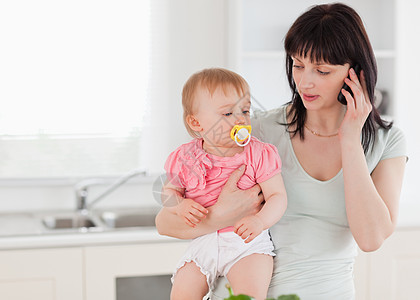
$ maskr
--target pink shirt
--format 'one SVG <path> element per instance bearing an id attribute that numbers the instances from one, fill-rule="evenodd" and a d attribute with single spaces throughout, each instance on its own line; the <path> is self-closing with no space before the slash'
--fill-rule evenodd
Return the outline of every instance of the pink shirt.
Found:
<path id="1" fill-rule="evenodd" d="M 275 175 L 281 172 L 281 161 L 276 147 L 270 144 L 261 142 L 257 138 L 252 137 L 250 143 L 244 147 L 244 151 L 231 157 L 216 156 L 205 152 L 202 147 L 203 139 L 195 139 L 188 143 L 182 145 L 170 154 L 165 164 L 165 168 L 168 178 L 172 180 L 172 184 L 181 188 L 185 188 L 185 197 L 190 198 L 194 200 L 205 207 L 207 207 L 215 204 L 222 189 L 232 172 L 242 165 L 246 164 L 246 169 L 245 173 L 238 182 L 239 189 L 247 189 L 253 186 L 257 183 L 263 182 Z M 233 231 L 233 227 L 227 227 L 218 232 Z"/>

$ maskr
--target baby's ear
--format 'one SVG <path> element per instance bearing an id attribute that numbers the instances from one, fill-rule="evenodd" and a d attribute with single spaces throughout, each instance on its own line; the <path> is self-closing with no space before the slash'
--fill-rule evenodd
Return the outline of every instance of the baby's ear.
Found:
<path id="1" fill-rule="evenodd" d="M 190 128 L 194 131 L 199 132 L 203 130 L 199 122 L 196 118 L 196 117 L 192 115 L 188 115 L 186 118 L 186 121 Z"/>

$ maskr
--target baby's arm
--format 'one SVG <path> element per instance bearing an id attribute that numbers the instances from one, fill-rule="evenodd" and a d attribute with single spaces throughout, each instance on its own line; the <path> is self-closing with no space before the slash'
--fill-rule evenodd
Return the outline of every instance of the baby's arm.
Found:
<path id="1" fill-rule="evenodd" d="M 184 188 L 180 188 L 168 182 L 163 188 L 161 197 L 163 206 L 167 207 L 170 211 L 182 218 L 187 225 L 194 227 L 204 218 L 208 212 L 203 206 L 191 199 L 184 198 L 185 190 Z"/>
<path id="2" fill-rule="evenodd" d="M 245 240 L 245 242 L 250 242 L 264 230 L 267 229 L 276 223 L 283 215 L 287 207 L 287 197 L 282 176 L 280 172 L 264 182 L 259 183 L 260 185 L 266 202 L 260 211 L 255 215 L 246 217 L 235 224 L 235 232 Z"/>

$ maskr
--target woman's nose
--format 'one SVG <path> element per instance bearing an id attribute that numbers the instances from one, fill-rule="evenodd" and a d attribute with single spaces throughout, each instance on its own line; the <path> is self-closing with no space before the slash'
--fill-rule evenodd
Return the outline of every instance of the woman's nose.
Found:
<path id="1" fill-rule="evenodd" d="M 314 83 L 313 81 L 312 74 L 308 72 L 303 72 L 300 77 L 297 85 L 299 89 L 306 89 L 314 87 Z"/>

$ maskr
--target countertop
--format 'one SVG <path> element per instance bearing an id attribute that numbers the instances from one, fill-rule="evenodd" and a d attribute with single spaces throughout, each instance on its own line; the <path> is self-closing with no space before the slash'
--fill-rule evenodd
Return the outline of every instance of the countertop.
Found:
<path id="1" fill-rule="evenodd" d="M 0 250 L 43 248 L 72 247 L 77 247 L 107 245 L 132 244 L 146 243 L 177 242 L 179 239 L 161 236 L 154 227 L 107 229 L 99 228 L 87 229 L 68 231 L 47 231 L 38 218 L 34 218 L 32 213 L 17 213 L 15 214 L 6 214 L 0 215 Z M 404 230 L 408 228 L 420 228 L 420 203 L 411 202 L 401 203 L 400 207 L 397 230 Z M 19 224 L 18 228 L 15 224 Z"/>
<path id="2" fill-rule="evenodd" d="M 178 239 L 162 236 L 158 233 L 156 228 L 153 226 L 118 228 L 109 228 L 105 226 L 101 226 L 89 228 L 71 229 L 47 229 L 42 222 L 43 217 L 51 215 L 58 215 L 64 213 L 60 211 L 56 212 L 46 211 L 45 212 L 21 213 L 16 213 L 0 214 L 0 250 L 43 248 L 76 247 L 103 245 L 108 245 L 169 242 L 174 241 L 179 241 Z"/>
<path id="3" fill-rule="evenodd" d="M 120 230 L 101 232 L 87 232 L 65 233 L 34 235 L 5 236 L 0 238 L 0 250 L 10 250 L 25 249 L 46 248 L 73 247 L 96 246 L 103 245 L 134 244 L 145 243 L 174 242 L 179 241 L 178 239 L 162 236 L 154 229 Z"/>

